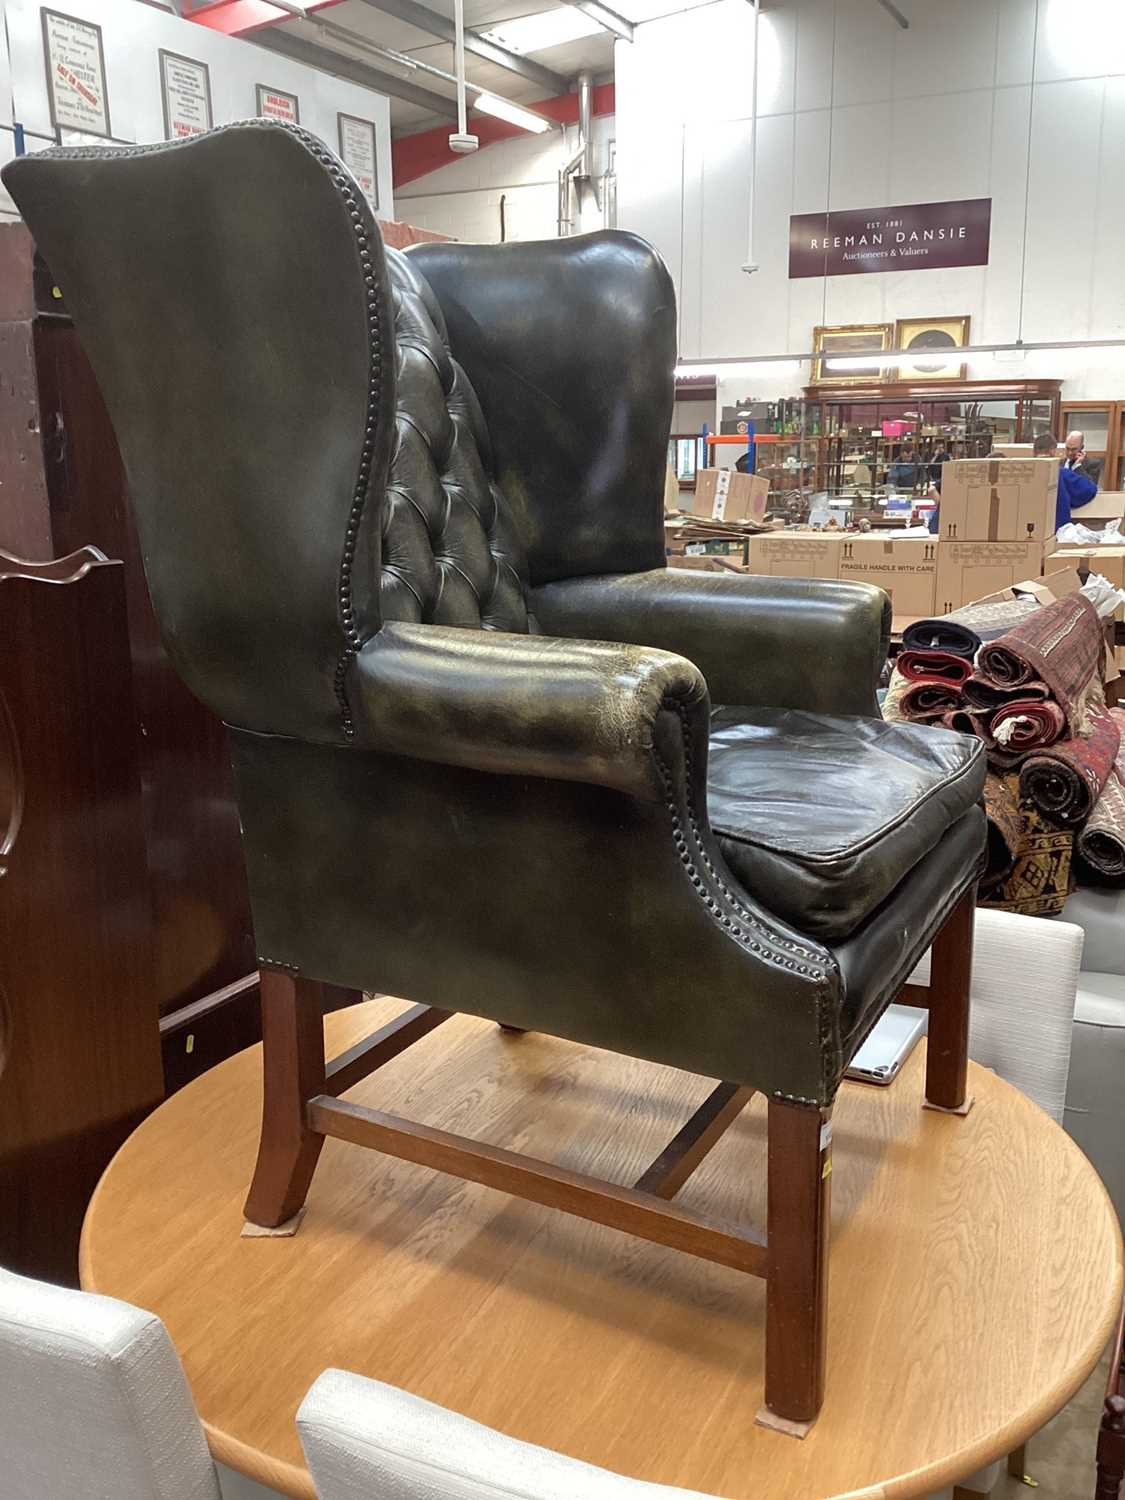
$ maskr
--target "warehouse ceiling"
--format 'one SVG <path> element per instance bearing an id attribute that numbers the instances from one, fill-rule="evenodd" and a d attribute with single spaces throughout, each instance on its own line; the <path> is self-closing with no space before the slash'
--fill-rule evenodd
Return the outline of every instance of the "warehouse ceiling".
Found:
<path id="1" fill-rule="evenodd" d="M 419 3 L 451 26 L 454 0 L 342 0 L 302 17 L 296 15 L 248 34 L 247 40 L 363 82 L 357 70 L 370 69 L 384 75 L 382 84 L 372 79 L 369 85 L 391 93 L 391 122 L 397 136 L 446 122 L 450 116 L 435 104 L 436 97 L 454 104 L 454 85 L 426 70 L 426 65 L 450 74 L 456 69 L 452 43 L 401 17 Z M 541 5 L 532 0 L 465 0 L 465 26 L 516 59 L 524 58 L 530 66 L 522 72 L 467 50 L 466 69 L 468 81 L 505 99 L 527 104 L 568 91 L 580 71 L 590 70 L 598 82 L 612 79 L 615 34 L 583 11 L 571 5 Z M 605 0 L 612 14 L 634 23 L 693 8 L 711 0 Z M 419 64 L 415 69 L 364 49 L 356 37 L 401 54 Z M 327 58 L 313 58 L 310 47 L 330 54 Z M 400 95 L 390 91 L 394 80 L 402 86 Z M 343 61 L 334 67 L 330 53 L 336 53 Z"/>

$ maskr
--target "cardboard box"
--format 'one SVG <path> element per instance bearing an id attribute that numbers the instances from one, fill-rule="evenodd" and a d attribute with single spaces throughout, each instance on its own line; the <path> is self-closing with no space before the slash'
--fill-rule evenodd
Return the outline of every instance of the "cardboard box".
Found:
<path id="1" fill-rule="evenodd" d="M 1045 544 L 1054 535 L 1059 466 L 1057 459 L 961 459 L 943 464 L 940 510 L 940 536 L 942 540 L 966 541 L 982 540 Z"/>
<path id="2" fill-rule="evenodd" d="M 935 538 L 894 538 L 865 535 L 844 537 L 842 541 L 838 576 L 842 580 L 870 583 L 884 589 L 891 599 L 894 613 L 901 616 L 926 617 L 934 612 L 935 582 L 939 544 Z"/>
<path id="3" fill-rule="evenodd" d="M 684 554 L 669 558 L 668 566 L 708 572 L 728 572 L 743 573 L 747 571 L 742 564 L 733 558 L 714 554 Z"/>
<path id="4" fill-rule="evenodd" d="M 993 444 L 991 452 L 1007 458 L 1024 458 L 1029 459 L 1034 456 L 1034 444 L 1029 442 L 1021 443 L 1001 443 Z M 1056 452 L 1060 459 L 1066 455 L 1065 443 L 1059 443 L 1056 448 Z"/>
<path id="5" fill-rule="evenodd" d="M 1125 519 L 1125 491 L 1100 491 L 1088 502 L 1072 511 L 1072 519 L 1075 523 L 1085 525 L 1094 530 L 1101 530 L 1107 521 Z"/>
<path id="6" fill-rule="evenodd" d="M 692 513 L 718 520 L 764 522 L 769 490 L 769 481 L 761 476 L 741 473 L 734 469 L 721 469 L 710 468 L 697 470 Z"/>
<path id="7" fill-rule="evenodd" d="M 838 579 L 842 536 L 818 532 L 783 531 L 751 536 L 748 542 L 748 557 L 747 570 L 752 573 L 781 576 Z"/>
<path id="8" fill-rule="evenodd" d="M 1125 589 L 1125 545 L 1084 547 L 1063 547 L 1052 552 L 1045 561 L 1045 570 L 1064 567 L 1073 568 L 1076 574 L 1083 572 L 1094 572 L 1102 575 L 1118 588 Z M 1118 620 L 1125 620 L 1125 606 L 1119 606 L 1113 617 Z"/>
<path id="9" fill-rule="evenodd" d="M 664 492 L 664 513 L 674 512 L 679 509 L 680 486 L 678 476 L 669 464 L 666 469 Z"/>
<path id="10" fill-rule="evenodd" d="M 1003 590 L 1025 579 L 1038 578 L 1042 571 L 1042 546 L 1039 542 L 949 541 L 942 538 L 937 549 L 934 613 L 938 616 Z"/>

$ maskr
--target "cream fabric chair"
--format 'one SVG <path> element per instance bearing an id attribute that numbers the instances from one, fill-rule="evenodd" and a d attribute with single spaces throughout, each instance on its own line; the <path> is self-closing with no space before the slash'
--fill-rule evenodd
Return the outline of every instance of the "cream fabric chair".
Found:
<path id="1" fill-rule="evenodd" d="M 1084 935 L 1081 928 L 1068 921 L 1040 919 L 978 907 L 974 930 L 974 952 L 971 983 L 970 1056 L 1020 1089 L 1061 1125 L 1066 1098 Z M 999 1478 L 1004 1464 L 998 1462 L 962 1481 L 957 1489 L 963 1494 L 989 1495 Z M 927 985 L 930 978 L 928 953 L 910 976 L 910 983 Z M 945 1490 L 929 1500 L 950 1500 L 954 1490 Z"/>
<path id="2" fill-rule="evenodd" d="M 712 1500 L 695 1492 L 630 1479 L 510 1437 L 384 1383 L 339 1370 L 327 1370 L 313 1385 L 297 1413 L 298 1431 L 320 1500 L 676 1500 Z"/>
<path id="3" fill-rule="evenodd" d="M 180 1362 L 162 1322 L 155 1316 L 117 1300 L 41 1283 L 0 1269 L 0 1443 L 6 1500 L 220 1500 L 219 1482 Z"/>
<path id="4" fill-rule="evenodd" d="M 0 1492 L 6 1500 L 250 1500 L 275 1494 L 240 1476 L 216 1470 L 179 1359 L 161 1319 L 126 1303 L 28 1279 L 0 1268 Z"/>
<path id="5" fill-rule="evenodd" d="M 1086 887 L 1070 895 L 1061 919 L 1081 925 L 1086 935 L 1075 1015 L 1071 1080 L 1067 1103 L 1066 1125 L 1069 1132 L 1087 1154 L 1105 1182 L 1121 1218 L 1125 1222 L 1125 1095 L 1122 1085 L 1125 1074 L 1125 890 Z"/>
<path id="6" fill-rule="evenodd" d="M 1042 919 L 978 908 L 975 923 L 974 955 L 971 981 L 970 1056 L 1024 1092 L 1059 1123 L 1063 1121 L 1083 939 L 1082 929 L 1070 922 Z M 929 985 L 929 955 L 925 957 L 910 976 L 910 983 Z"/>

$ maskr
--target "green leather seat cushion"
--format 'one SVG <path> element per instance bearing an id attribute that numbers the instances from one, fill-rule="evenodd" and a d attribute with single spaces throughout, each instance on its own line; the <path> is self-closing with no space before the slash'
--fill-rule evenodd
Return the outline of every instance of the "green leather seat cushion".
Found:
<path id="1" fill-rule="evenodd" d="M 728 864 L 750 894 L 807 935 L 838 942 L 853 932 L 981 797 L 986 767 L 979 740 L 942 729 L 790 710 L 722 708 L 712 716 L 707 800 L 711 823 Z"/>

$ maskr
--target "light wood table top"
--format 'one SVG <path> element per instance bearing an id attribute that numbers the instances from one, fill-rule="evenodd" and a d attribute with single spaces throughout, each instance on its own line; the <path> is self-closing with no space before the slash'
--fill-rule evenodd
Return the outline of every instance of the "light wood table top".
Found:
<path id="1" fill-rule="evenodd" d="M 888 1089 L 845 1084 L 835 1114 L 827 1401 L 804 1442 L 754 1425 L 762 1401 L 764 1281 L 340 1142 L 327 1142 L 299 1234 L 291 1239 L 240 1238 L 241 1208 L 254 1157 L 260 1110 L 260 1048 L 221 1064 L 167 1101 L 136 1131 L 109 1167 L 88 1212 L 83 1245 L 83 1284 L 158 1312 L 181 1353 L 216 1458 L 289 1495 L 313 1499 L 293 1416 L 310 1383 L 330 1365 L 376 1377 L 514 1435 L 629 1475 L 739 1500 L 819 1500 L 831 1496 L 921 1496 L 968 1475 L 1033 1434 L 1083 1384 L 1111 1334 L 1122 1291 L 1121 1239 L 1107 1195 L 1079 1148 L 1024 1096 L 979 1066 L 970 1071 L 976 1105 L 965 1119 L 921 1110 L 922 1048 Z M 709 1081 L 539 1035 L 509 1036 L 483 1021 L 458 1016 L 353 1090 L 349 1097 L 623 1183 L 633 1182 L 713 1086 Z M 679 1200 L 713 1216 L 764 1227 L 765 1115 L 756 1098 L 683 1189 Z M 384 998 L 327 1017 L 330 1052 L 342 1050 L 403 1007 Z"/>

